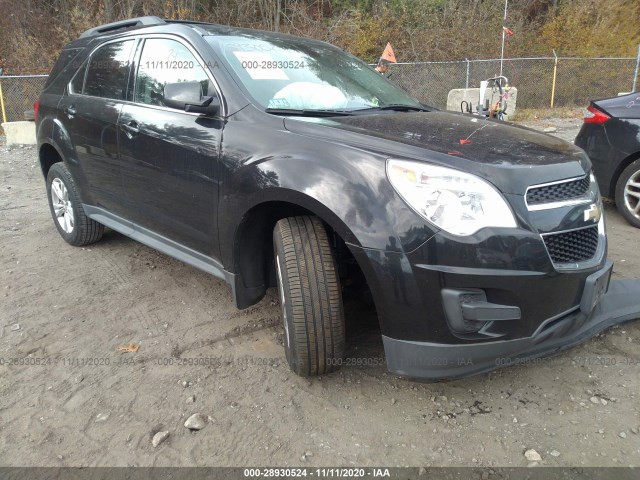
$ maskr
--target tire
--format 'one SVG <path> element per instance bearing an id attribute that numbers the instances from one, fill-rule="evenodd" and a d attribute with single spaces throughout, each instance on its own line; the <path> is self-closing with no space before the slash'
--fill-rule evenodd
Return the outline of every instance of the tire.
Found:
<path id="1" fill-rule="evenodd" d="M 345 322 L 340 284 L 333 254 L 327 233 L 322 223 L 317 217 L 301 216 L 282 219 L 276 225 L 273 233 L 275 266 L 285 331 L 284 341 L 286 357 L 291 369 L 297 374 L 304 377 L 326 374 L 336 370 L 341 366 L 345 343 Z"/>
<path id="2" fill-rule="evenodd" d="M 83 246 L 96 242 L 101 239 L 104 231 L 104 226 L 86 216 L 81 203 L 72 177 L 63 163 L 56 163 L 50 167 L 47 177 L 47 195 L 51 214 L 55 225 L 63 239 L 68 243 L 75 246 Z"/>
<path id="3" fill-rule="evenodd" d="M 627 221 L 636 228 L 640 228 L 640 158 L 631 163 L 621 174 L 616 184 L 615 199 L 617 208 Z"/>

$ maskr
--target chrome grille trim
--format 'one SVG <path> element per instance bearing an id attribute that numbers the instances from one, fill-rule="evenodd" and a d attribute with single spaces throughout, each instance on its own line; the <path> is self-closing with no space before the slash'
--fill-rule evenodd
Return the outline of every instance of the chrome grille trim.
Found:
<path id="1" fill-rule="evenodd" d="M 591 172 L 589 174 L 562 180 L 529 186 L 526 191 L 524 196 L 525 204 L 529 211 L 537 211 L 564 207 L 596 202 L 597 196 L 597 188 L 594 188 L 595 182 L 595 178 Z M 548 187 L 582 181 L 588 178 L 590 182 L 585 194 L 577 197 L 570 197 L 566 199 L 541 203 L 530 204 L 529 201 L 531 190 L 540 189 Z"/>

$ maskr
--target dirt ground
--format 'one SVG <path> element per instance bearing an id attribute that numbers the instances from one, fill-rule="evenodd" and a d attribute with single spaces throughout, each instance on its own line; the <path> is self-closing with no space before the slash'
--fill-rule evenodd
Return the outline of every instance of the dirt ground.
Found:
<path id="1" fill-rule="evenodd" d="M 0 464 L 14 466 L 338 466 L 526 466 L 525 450 L 534 449 L 542 456 L 541 466 L 640 466 L 640 321 L 619 326 L 560 356 L 462 380 L 437 383 L 416 383 L 388 374 L 384 366 L 346 367 L 331 376 L 308 380 L 292 375 L 284 359 L 278 300 L 274 290 L 258 305 L 244 311 L 235 310 L 227 284 L 111 231 L 102 241 L 88 248 L 74 248 L 63 242 L 52 223 L 34 147 L 9 150 L 0 144 Z M 627 225 L 611 205 L 606 206 L 611 257 L 615 262 L 614 279 L 640 277 L 639 231 Z M 348 358 L 380 358 L 384 353 L 374 318 L 359 318 L 357 312 L 349 318 Z M 208 420 L 204 429 L 193 433 L 182 425 L 195 412 Z M 556 134 L 572 140 L 578 120 L 559 121 Z M 118 353 L 118 348 L 131 342 L 141 345 L 138 353 Z M 152 446 L 152 436 L 163 430 L 170 434 L 158 447 Z M 531 124 L 538 129 L 548 126 L 548 121 Z"/>

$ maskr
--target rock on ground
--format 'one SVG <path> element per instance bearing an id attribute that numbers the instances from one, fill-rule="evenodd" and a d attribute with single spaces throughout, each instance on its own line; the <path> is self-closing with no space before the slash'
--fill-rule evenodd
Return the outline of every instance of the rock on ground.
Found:
<path id="1" fill-rule="evenodd" d="M 155 434 L 152 439 L 152 443 L 153 447 L 156 447 L 169 437 L 169 431 L 160 431 Z"/>
<path id="2" fill-rule="evenodd" d="M 200 430 L 204 428 L 207 424 L 208 419 L 203 414 L 197 413 L 192 415 L 185 421 L 184 426 L 191 430 Z"/>
<path id="3" fill-rule="evenodd" d="M 541 456 L 540 455 L 537 451 L 533 449 L 528 449 L 524 454 L 525 458 L 530 462 L 538 462 L 542 460 Z"/>

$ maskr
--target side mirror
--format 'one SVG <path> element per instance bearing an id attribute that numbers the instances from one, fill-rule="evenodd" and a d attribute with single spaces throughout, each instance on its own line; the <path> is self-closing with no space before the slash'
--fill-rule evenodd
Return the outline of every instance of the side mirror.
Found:
<path id="1" fill-rule="evenodd" d="M 167 83 L 164 87 L 164 102 L 166 106 L 188 112 L 214 115 L 218 113 L 220 105 L 219 100 L 211 96 L 202 96 L 202 86 L 200 82 L 194 81 L 189 82 Z"/>

